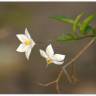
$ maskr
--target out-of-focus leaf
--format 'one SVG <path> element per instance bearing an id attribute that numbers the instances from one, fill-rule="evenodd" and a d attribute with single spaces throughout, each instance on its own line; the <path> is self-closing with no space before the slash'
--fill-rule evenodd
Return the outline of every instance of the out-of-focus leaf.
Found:
<path id="1" fill-rule="evenodd" d="M 83 22 L 83 23 L 80 28 L 81 33 L 86 34 L 86 32 L 87 34 L 86 29 L 90 24 L 95 17 L 95 15 L 91 15 L 87 17 Z"/>
<path id="2" fill-rule="evenodd" d="M 90 37 L 96 37 L 96 33 L 92 34 L 80 36 L 73 34 L 68 34 L 60 36 L 57 40 L 61 42 L 74 41 L 80 40 L 83 39 Z"/>
<path id="3" fill-rule="evenodd" d="M 74 22 L 75 21 L 70 18 L 63 16 L 52 16 L 54 17 L 49 17 L 56 20 L 61 21 L 65 23 L 73 24 Z"/>
<path id="4" fill-rule="evenodd" d="M 86 26 L 85 31 L 87 33 L 93 32 L 93 28 L 90 26 Z"/>
<path id="5" fill-rule="evenodd" d="M 77 39 L 77 36 L 74 34 L 65 34 L 67 35 L 63 35 L 57 38 L 59 39 L 56 40 L 61 41 L 63 42 L 64 41 L 72 41 Z"/>
<path id="6" fill-rule="evenodd" d="M 73 32 L 76 32 L 80 24 L 80 20 L 83 14 L 84 13 L 82 13 L 78 15 L 75 20 L 73 24 Z"/>

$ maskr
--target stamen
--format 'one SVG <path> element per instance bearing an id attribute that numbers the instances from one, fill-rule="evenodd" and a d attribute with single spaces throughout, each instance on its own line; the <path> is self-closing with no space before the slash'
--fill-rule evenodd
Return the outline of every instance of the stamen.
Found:
<path id="1" fill-rule="evenodd" d="M 51 59 L 48 59 L 47 62 L 47 64 L 52 64 L 53 63 Z"/>
<path id="2" fill-rule="evenodd" d="M 26 44 L 27 46 L 31 44 L 31 41 L 30 40 L 26 40 L 25 42 L 25 46 Z"/>

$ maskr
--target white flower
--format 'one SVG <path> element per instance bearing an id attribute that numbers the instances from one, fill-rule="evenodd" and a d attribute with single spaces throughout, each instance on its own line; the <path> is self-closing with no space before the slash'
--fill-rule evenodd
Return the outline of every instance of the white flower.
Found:
<path id="1" fill-rule="evenodd" d="M 28 60 L 29 60 L 29 57 L 32 49 L 35 45 L 35 43 L 31 37 L 26 27 L 25 32 L 25 34 L 18 34 L 16 35 L 17 37 L 21 42 L 20 46 L 18 47 L 16 51 L 19 52 L 25 52 L 25 55 Z"/>
<path id="2" fill-rule="evenodd" d="M 41 56 L 45 58 L 47 62 L 47 64 L 52 64 L 53 63 L 59 65 L 63 64 L 64 63 L 65 55 L 59 54 L 54 54 L 54 51 L 51 44 L 49 44 L 46 49 L 46 52 L 40 49 L 40 52 Z"/>

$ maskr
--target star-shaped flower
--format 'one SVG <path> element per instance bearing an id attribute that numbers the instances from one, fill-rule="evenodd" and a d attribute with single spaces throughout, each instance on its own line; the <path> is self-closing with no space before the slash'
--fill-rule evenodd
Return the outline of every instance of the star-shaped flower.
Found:
<path id="1" fill-rule="evenodd" d="M 31 37 L 26 27 L 25 32 L 25 34 L 18 34 L 16 35 L 17 37 L 21 42 L 20 46 L 18 47 L 16 51 L 19 52 L 25 52 L 25 55 L 28 60 L 29 60 L 29 57 L 32 49 L 35 45 L 35 43 Z"/>
<path id="2" fill-rule="evenodd" d="M 54 51 L 51 44 L 49 44 L 46 49 L 46 53 L 45 51 L 40 49 L 40 52 L 41 56 L 45 58 L 47 62 L 47 64 L 52 64 L 53 63 L 59 65 L 63 64 L 64 63 L 65 55 L 59 54 L 54 54 Z"/>

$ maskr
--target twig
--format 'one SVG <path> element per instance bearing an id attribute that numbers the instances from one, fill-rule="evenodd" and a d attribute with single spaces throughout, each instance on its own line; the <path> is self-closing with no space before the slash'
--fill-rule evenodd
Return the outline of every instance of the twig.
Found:
<path id="1" fill-rule="evenodd" d="M 60 70 L 59 74 L 58 75 L 57 80 L 58 82 L 63 72 L 63 70 Z"/>
<path id="2" fill-rule="evenodd" d="M 53 81 L 45 84 L 39 83 L 38 84 L 45 87 L 53 84 L 56 83 L 56 80 Z"/>
<path id="3" fill-rule="evenodd" d="M 56 89 L 57 93 L 60 93 L 59 85 L 57 81 L 56 83 Z"/>
<path id="4" fill-rule="evenodd" d="M 63 69 L 65 74 L 69 82 L 72 83 L 72 81 L 69 74 L 68 73 L 64 67 Z"/>
<path id="5" fill-rule="evenodd" d="M 67 66 L 68 66 L 77 60 L 89 47 L 93 44 L 96 39 L 96 38 L 94 38 L 80 50 L 79 53 L 78 52 L 74 58 L 73 58 L 67 63 L 63 66 L 63 68 L 67 68 Z"/>

